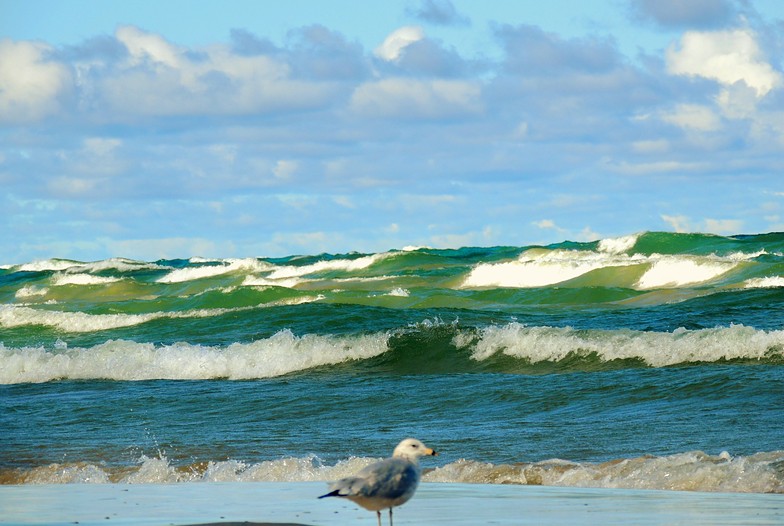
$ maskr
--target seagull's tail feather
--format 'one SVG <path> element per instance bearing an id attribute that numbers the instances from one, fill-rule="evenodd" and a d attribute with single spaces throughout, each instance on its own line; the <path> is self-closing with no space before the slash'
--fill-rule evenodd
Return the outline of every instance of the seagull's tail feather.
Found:
<path id="1" fill-rule="evenodd" d="M 326 494 L 322 495 L 317 498 L 321 499 L 323 498 L 330 497 L 341 496 L 339 488 L 335 490 L 330 492 Z"/>

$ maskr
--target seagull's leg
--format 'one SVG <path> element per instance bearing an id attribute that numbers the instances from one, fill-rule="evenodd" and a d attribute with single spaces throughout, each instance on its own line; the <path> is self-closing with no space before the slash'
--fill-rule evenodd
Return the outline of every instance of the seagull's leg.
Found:
<path id="1" fill-rule="evenodd" d="M 391 506 L 389 509 L 389 518 L 390 526 L 393 526 L 392 517 L 392 513 L 393 509 Z"/>
<path id="2" fill-rule="evenodd" d="M 377 510 L 378 526 L 381 526 L 381 511 L 379 510 Z"/>

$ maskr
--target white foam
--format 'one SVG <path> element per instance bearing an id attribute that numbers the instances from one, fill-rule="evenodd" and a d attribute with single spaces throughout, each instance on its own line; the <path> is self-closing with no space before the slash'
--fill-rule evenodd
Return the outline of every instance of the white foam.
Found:
<path id="1" fill-rule="evenodd" d="M 273 286 L 293 289 L 300 285 L 309 281 L 298 277 L 283 278 L 277 279 L 272 279 L 268 277 L 246 276 L 241 286 L 260 287 L 269 287 Z"/>
<path id="2" fill-rule="evenodd" d="M 385 294 L 389 296 L 400 297 L 408 297 L 410 296 L 410 292 L 406 289 L 404 289 L 399 287 L 392 290 L 389 293 Z"/>
<path id="3" fill-rule="evenodd" d="M 518 323 L 502 326 L 490 326 L 481 331 L 478 340 L 473 341 L 465 336 L 455 337 L 455 346 L 473 346 L 472 358 L 479 361 L 485 360 L 498 353 L 526 360 L 531 363 L 558 362 L 572 355 L 586 355 L 594 353 L 603 361 L 631 359 L 641 360 L 650 366 L 659 367 L 687 363 L 740 359 L 764 359 L 774 355 L 784 357 L 784 331 L 763 331 L 739 325 L 723 328 L 692 330 L 679 329 L 671 333 L 624 330 L 609 331 L 546 327 L 527 327 Z"/>
<path id="4" fill-rule="evenodd" d="M 365 269 L 372 265 L 397 254 L 393 252 L 387 252 L 370 255 L 351 260 L 347 259 L 326 260 L 307 265 L 299 266 L 288 265 L 279 267 L 266 276 L 267 279 L 276 280 L 305 276 L 313 273 L 329 271 L 353 271 Z"/>
<path id="5" fill-rule="evenodd" d="M 718 256 L 666 255 L 655 254 L 648 256 L 638 254 L 628 255 L 623 253 L 634 245 L 635 236 L 611 240 L 597 252 L 590 251 L 530 249 L 513 261 L 479 264 L 471 270 L 461 286 L 466 288 L 487 287 L 511 287 L 524 288 L 549 286 L 565 282 L 597 269 L 640 266 L 642 274 L 635 283 L 618 282 L 618 286 L 624 286 L 642 290 L 683 287 L 710 282 L 733 270 L 741 263 L 757 257 L 760 253 L 736 253 L 722 257 Z"/>
<path id="6" fill-rule="evenodd" d="M 74 348 L 52 351 L 39 347 L 12 349 L 0 345 L 0 384 L 32 382 L 44 382 L 62 378 L 73 379 L 107 379 L 123 381 L 158 379 L 250 379 L 274 377 L 315 367 L 374 357 L 386 352 L 388 336 L 384 334 L 356 336 L 330 336 L 308 335 L 299 337 L 286 330 L 277 333 L 269 338 L 247 343 L 235 343 L 225 347 L 211 347 L 181 343 L 161 346 L 114 339 L 90 348 Z"/>
<path id="7" fill-rule="evenodd" d="M 124 258 L 109 258 L 109 259 L 97 261 L 89 263 L 81 263 L 67 270 L 70 272 L 88 272 L 93 273 L 108 270 L 114 270 L 124 272 L 143 270 L 157 270 L 170 268 L 153 263 L 137 261 Z"/>
<path id="8" fill-rule="evenodd" d="M 246 259 L 233 259 L 223 260 L 222 264 L 218 265 L 210 265 L 177 269 L 162 277 L 157 280 L 160 283 L 177 283 L 213 277 L 239 271 L 256 272 L 260 272 L 267 271 L 274 266 L 270 264 L 251 257 Z"/>
<path id="9" fill-rule="evenodd" d="M 784 493 L 784 482 L 774 466 L 784 461 L 784 451 L 763 452 L 748 456 L 732 457 L 725 452 L 712 456 L 698 450 L 665 456 L 645 456 L 598 463 L 580 463 L 557 459 L 496 465 L 471 459 L 461 459 L 427 471 L 423 476 L 424 482 L 487 484 L 506 484 L 662 490 L 682 490 L 715 492 Z M 111 482 L 148 484 L 202 482 L 297 482 L 332 481 L 352 475 L 378 459 L 361 457 L 352 457 L 327 466 L 313 455 L 302 457 L 291 457 L 252 463 L 231 459 L 192 466 L 188 469 L 178 468 L 164 456 L 152 458 L 142 455 L 137 469 L 114 472 L 105 467 L 87 463 L 55 464 L 33 468 L 24 474 L 24 482 L 36 484 L 89 483 L 106 483 Z"/>
<path id="10" fill-rule="evenodd" d="M 119 328 L 137 325 L 150 321 L 159 317 L 181 315 L 178 313 L 174 315 L 162 313 L 138 314 L 91 314 L 80 312 L 73 312 L 37 309 L 25 306 L 13 305 L 0 305 L 0 327 L 9 328 L 32 325 L 48 326 L 62 331 L 80 333 Z"/>
<path id="11" fill-rule="evenodd" d="M 697 451 L 661 457 L 646 456 L 600 463 L 578 463 L 556 459 L 540 462 L 509 465 L 496 465 L 468 460 L 461 460 L 436 469 L 424 476 L 423 481 L 541 485 L 552 486 L 704 491 L 721 492 L 751 492 L 760 493 L 784 491 L 784 482 L 774 467 L 776 463 L 784 461 L 784 451 L 757 454 L 747 457 L 731 457 L 725 452 L 719 455 L 711 455 Z"/>
<path id="12" fill-rule="evenodd" d="M 612 254 L 621 254 L 631 250 L 636 244 L 641 234 L 630 235 L 621 237 L 604 239 L 599 242 L 598 247 L 598 251 Z"/>
<path id="13" fill-rule="evenodd" d="M 642 290 L 670 287 L 678 287 L 711 281 L 735 268 L 738 264 L 739 260 L 728 259 L 675 256 L 655 256 L 656 258 L 651 267 L 639 280 L 636 287 Z"/>
<path id="14" fill-rule="evenodd" d="M 34 297 L 39 296 L 44 296 L 48 293 L 49 289 L 45 287 L 41 287 L 29 285 L 23 287 L 16 291 L 15 297 L 21 299 Z"/>
<path id="15" fill-rule="evenodd" d="M 750 289 L 757 288 L 779 288 L 784 287 L 784 277 L 778 276 L 771 276 L 767 277 L 759 278 L 754 278 L 744 281 L 744 288 Z"/>
<path id="16" fill-rule="evenodd" d="M 0 327 L 8 328 L 35 325 L 44 326 L 67 332 L 82 333 L 121 328 L 143 324 L 154 320 L 168 318 L 173 319 L 217 317 L 232 312 L 238 312 L 261 308 L 266 308 L 284 305 L 295 305 L 324 300 L 324 295 L 311 295 L 277 300 L 263 304 L 232 308 L 196 309 L 185 311 L 166 312 L 160 311 L 141 314 L 92 314 L 81 312 L 64 311 L 35 308 L 24 305 L 0 305 Z"/>
<path id="17" fill-rule="evenodd" d="M 626 256 L 617 256 L 589 251 L 556 250 L 550 251 L 537 249 L 524 252 L 516 261 L 480 264 L 473 268 L 461 286 L 468 288 L 481 287 L 515 287 L 520 288 L 541 287 L 567 281 L 599 268 L 625 266 L 637 263 L 637 259 Z"/>
<path id="18" fill-rule="evenodd" d="M 81 265 L 81 263 L 69 260 L 53 259 L 49 259 L 47 260 L 42 260 L 30 262 L 19 266 L 18 271 L 27 272 L 54 271 L 63 271 L 75 266 Z"/>
<path id="19" fill-rule="evenodd" d="M 111 277 L 97 276 L 89 274 L 83 274 L 59 273 L 53 277 L 52 286 L 81 285 L 85 286 L 90 285 L 101 285 L 113 283 L 121 281 L 121 278 Z"/>

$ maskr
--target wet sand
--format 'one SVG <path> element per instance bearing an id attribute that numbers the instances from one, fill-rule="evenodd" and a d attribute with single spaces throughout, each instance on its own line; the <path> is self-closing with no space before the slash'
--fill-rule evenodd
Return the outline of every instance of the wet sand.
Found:
<path id="1" fill-rule="evenodd" d="M 0 525 L 53 525 L 206 526 L 280 526 L 359 525 L 376 526 L 376 515 L 342 499 L 316 499 L 324 491 L 325 483 L 231 483 L 141 484 L 85 484 L 0 486 Z M 395 511 L 395 525 L 497 525 L 690 524 L 784 524 L 784 495 L 772 494 L 711 493 L 471 484 L 423 483 L 412 500 Z"/>

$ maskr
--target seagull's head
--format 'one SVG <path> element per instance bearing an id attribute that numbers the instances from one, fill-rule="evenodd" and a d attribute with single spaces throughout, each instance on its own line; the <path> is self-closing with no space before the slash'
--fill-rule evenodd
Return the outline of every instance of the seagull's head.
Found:
<path id="1" fill-rule="evenodd" d="M 413 438 L 407 438 L 398 444 L 394 450 L 393 457 L 400 457 L 416 463 L 419 456 L 433 456 L 438 455 L 436 451 L 424 445 L 425 444 L 418 440 Z"/>

